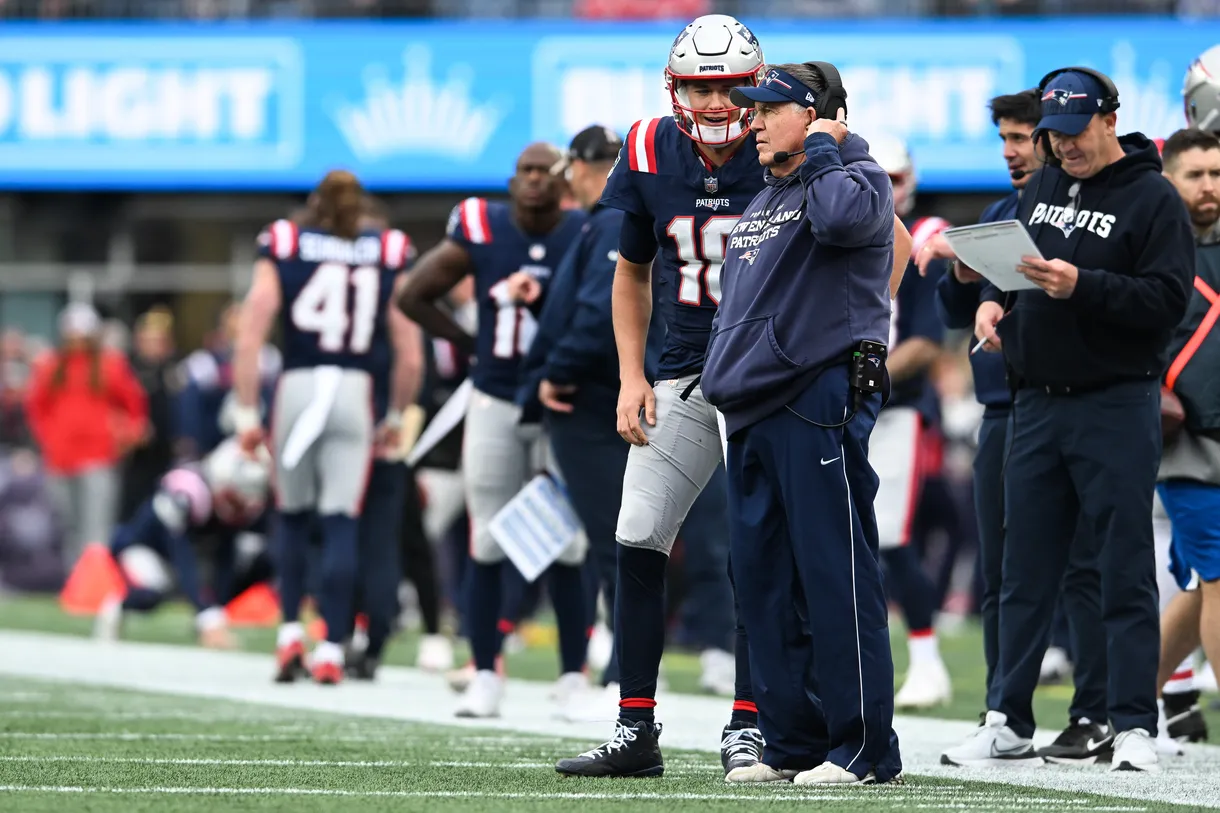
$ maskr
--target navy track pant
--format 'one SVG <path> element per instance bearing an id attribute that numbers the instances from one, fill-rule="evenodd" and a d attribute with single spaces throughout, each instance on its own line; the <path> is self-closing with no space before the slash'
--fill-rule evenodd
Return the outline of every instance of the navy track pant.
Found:
<path id="1" fill-rule="evenodd" d="M 878 557 L 878 536 L 873 504 L 879 481 L 868 461 L 868 442 L 880 405 L 880 395 L 864 397 L 854 418 L 843 428 L 827 429 L 812 425 L 799 416 L 824 424 L 840 423 L 852 406 L 845 365 L 823 371 L 789 406 L 736 433 L 727 444 L 732 565 L 742 617 L 750 642 L 750 663 L 761 731 L 766 742 L 763 761 L 775 769 L 810 769 L 828 760 L 862 777 L 875 768 L 879 781 L 887 781 L 902 770 L 897 738 L 892 728 L 894 683 L 885 594 Z"/>
<path id="2" fill-rule="evenodd" d="M 1096 563 L 1100 573 L 1100 591 L 1108 664 L 1107 710 L 1117 733 L 1140 727 L 1155 735 L 1157 729 L 1156 674 L 1160 648 L 1159 611 L 1152 524 L 1153 491 L 1161 450 L 1159 383 L 1136 381 L 1075 395 L 1052 395 L 1037 389 L 1020 389 L 1014 405 L 1011 450 L 1004 475 L 1006 530 L 1002 561 L 1003 582 L 999 598 L 998 661 L 989 690 L 988 708 L 1007 714 L 1008 724 L 1020 737 L 1031 737 L 1035 727 L 1032 702 L 1060 591 L 1089 596 L 1088 564 Z M 1086 563 L 1084 588 L 1063 582 L 1070 563 Z M 1082 643 L 1082 630 L 1075 629 L 1074 638 Z M 1071 622 L 1073 607 L 1065 607 Z"/>

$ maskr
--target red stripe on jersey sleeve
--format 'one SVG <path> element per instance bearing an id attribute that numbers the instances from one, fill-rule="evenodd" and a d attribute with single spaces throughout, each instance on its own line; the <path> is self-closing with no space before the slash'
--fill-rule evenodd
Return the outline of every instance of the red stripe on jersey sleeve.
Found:
<path id="1" fill-rule="evenodd" d="M 639 129 L 641 122 L 637 121 L 631 128 L 628 134 L 627 143 L 627 149 L 629 160 L 629 168 L 633 171 L 639 171 L 636 148 Z"/>
<path id="2" fill-rule="evenodd" d="M 649 124 L 645 137 L 645 147 L 648 166 L 646 171 L 655 174 L 657 170 L 655 140 L 656 131 L 660 121 L 660 118 L 654 118 Z"/>

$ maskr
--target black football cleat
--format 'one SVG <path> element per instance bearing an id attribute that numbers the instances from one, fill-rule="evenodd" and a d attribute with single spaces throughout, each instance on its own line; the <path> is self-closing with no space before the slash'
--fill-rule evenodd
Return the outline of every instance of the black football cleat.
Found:
<path id="1" fill-rule="evenodd" d="M 743 721 L 729 723 L 722 731 L 721 754 L 722 767 L 726 776 L 734 769 L 749 767 L 761 761 L 764 743 L 761 733 L 757 726 Z"/>
<path id="2" fill-rule="evenodd" d="M 309 671 L 306 665 L 304 646 L 299 641 L 277 648 L 277 671 L 274 679 L 276 683 L 293 683 L 299 678 L 309 678 Z"/>
<path id="3" fill-rule="evenodd" d="M 375 680 L 376 672 L 379 666 L 379 659 L 362 654 L 353 656 L 352 660 L 346 661 L 345 670 L 347 676 L 356 680 L 371 681 Z"/>
<path id="4" fill-rule="evenodd" d="M 629 725 L 620 720 L 616 724 L 615 733 L 611 740 L 589 751 L 572 758 L 559 760 L 555 767 L 557 772 L 565 776 L 635 778 L 660 777 L 664 772 L 664 764 L 658 741 L 662 728 L 661 724 L 640 722 Z"/>
<path id="5" fill-rule="evenodd" d="M 1208 738 L 1208 729 L 1206 720 L 1199 705 L 1200 691 L 1191 691 L 1182 693 L 1165 693 L 1163 696 L 1168 735 L 1177 742 L 1206 742 Z"/>

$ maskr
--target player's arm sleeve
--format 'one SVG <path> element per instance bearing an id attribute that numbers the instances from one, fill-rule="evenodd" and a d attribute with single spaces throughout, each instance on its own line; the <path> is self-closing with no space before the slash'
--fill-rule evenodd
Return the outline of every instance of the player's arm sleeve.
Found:
<path id="1" fill-rule="evenodd" d="M 611 311 L 612 289 L 617 257 L 615 243 L 618 237 L 613 230 L 602 228 L 598 233 L 591 250 L 586 255 L 574 308 L 567 328 L 547 356 L 545 378 L 555 384 L 575 384 L 588 377 L 588 371 L 602 365 L 614 366 L 617 356 Z"/>
<path id="2" fill-rule="evenodd" d="M 648 216 L 626 213 L 621 222 L 618 244 L 618 253 L 624 259 L 638 265 L 646 265 L 653 260 L 658 249 L 658 244 L 654 230 L 652 218 Z"/>

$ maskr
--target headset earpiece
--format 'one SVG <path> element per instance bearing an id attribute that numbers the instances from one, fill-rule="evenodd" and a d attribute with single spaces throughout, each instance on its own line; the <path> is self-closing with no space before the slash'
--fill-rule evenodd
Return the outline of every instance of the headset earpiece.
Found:
<path id="1" fill-rule="evenodd" d="M 804 64 L 822 77 L 828 87 L 817 101 L 814 110 L 820 118 L 836 119 L 840 108 L 846 113 L 847 107 L 846 101 L 847 93 L 843 85 L 841 77 L 837 68 L 829 62 L 811 61 Z"/>

